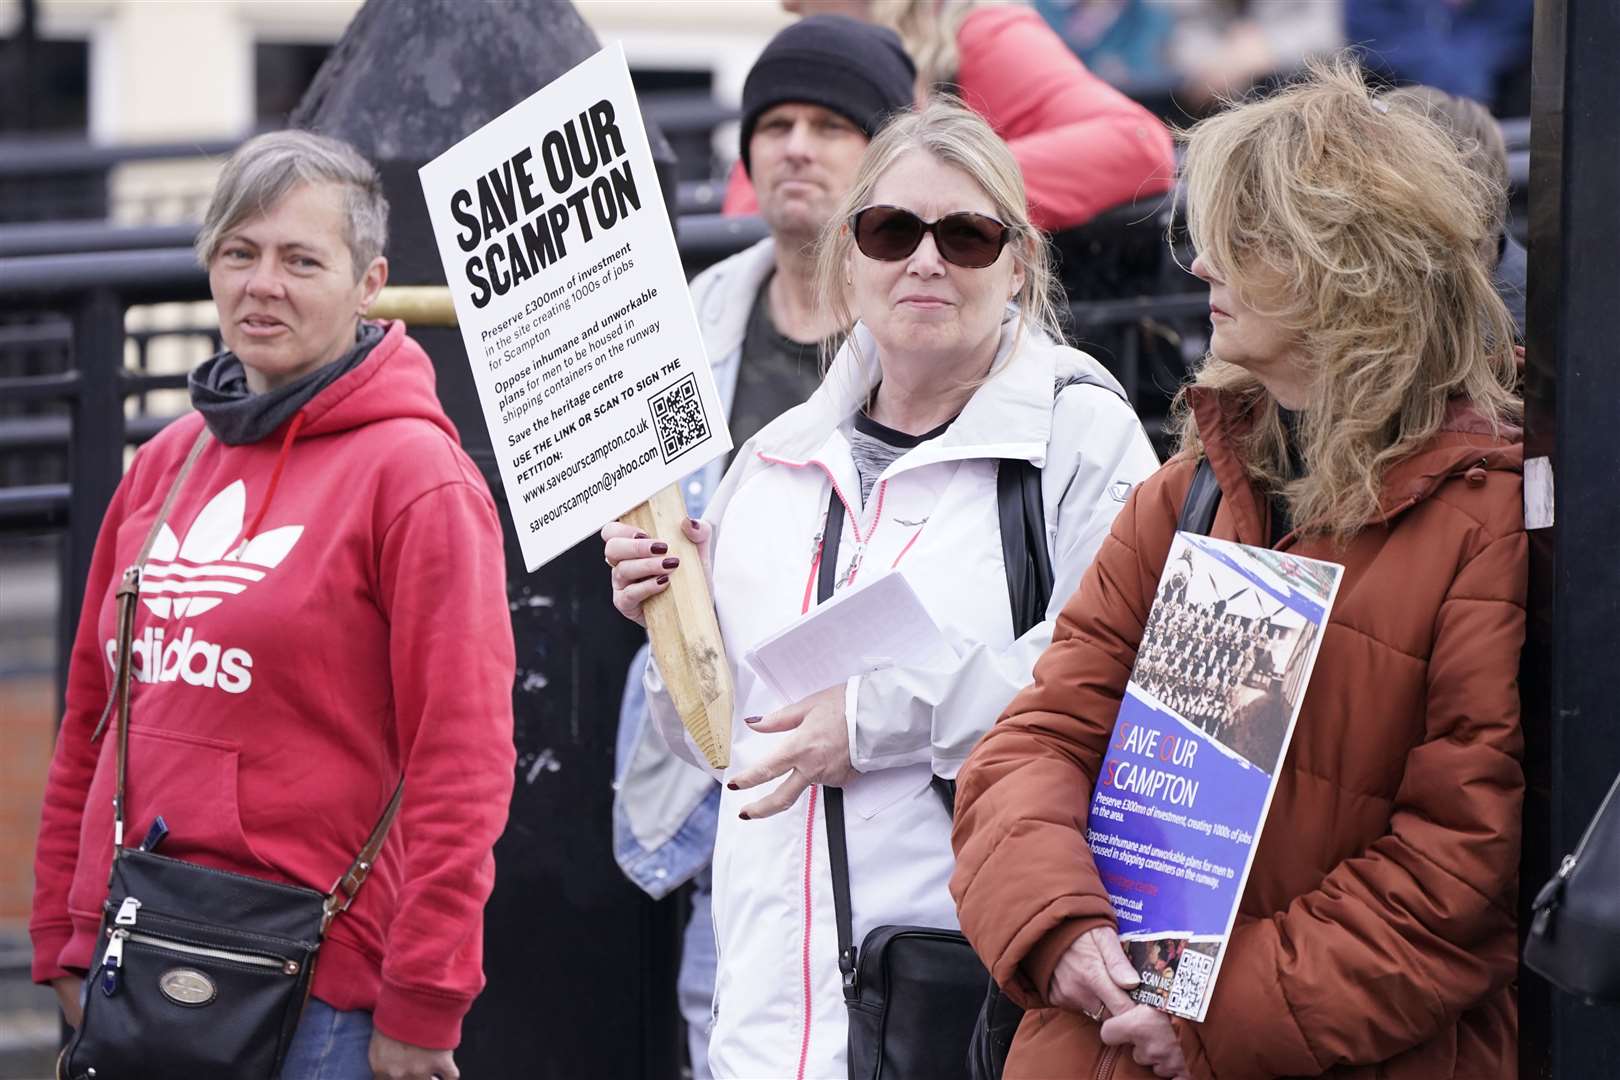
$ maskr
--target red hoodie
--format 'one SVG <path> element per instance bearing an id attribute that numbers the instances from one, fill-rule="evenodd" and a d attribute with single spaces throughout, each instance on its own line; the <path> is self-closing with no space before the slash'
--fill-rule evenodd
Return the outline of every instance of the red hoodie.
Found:
<path id="1" fill-rule="evenodd" d="M 1039 229 L 1054 231 L 1080 225 L 1113 206 L 1165 193 L 1174 181 L 1175 163 L 1171 138 L 1165 126 L 1150 112 L 1090 72 L 1035 10 L 1017 6 L 988 6 L 971 11 L 958 30 L 959 66 L 956 85 L 964 102 L 982 116 L 1011 149 L 1024 177 L 1031 220 Z M 758 214 L 758 199 L 739 160 L 730 178 L 722 212 L 728 214 Z"/>
<path id="2" fill-rule="evenodd" d="M 396 321 L 363 362 L 322 391 L 274 436 L 246 446 L 208 443 L 187 479 L 152 552 L 136 617 L 126 840 L 137 844 L 160 813 L 170 828 L 162 854 L 325 891 L 353 859 L 404 771 L 403 806 L 373 873 L 351 908 L 336 919 L 319 954 L 312 994 L 337 1009 L 371 1009 L 377 1029 L 401 1041 L 441 1049 L 458 1044 L 462 1017 L 482 987 L 482 910 L 493 884 L 492 846 L 504 826 L 513 780 L 511 689 L 515 664 L 500 523 L 491 496 L 436 399 L 431 361 Z M 193 413 L 177 421 L 136 454 L 102 521 L 70 665 L 65 714 L 47 784 L 35 868 L 33 978 L 40 982 L 87 968 L 92 959 L 111 858 L 114 737 L 89 741 L 112 687 L 117 579 L 132 562 L 203 420 Z"/>

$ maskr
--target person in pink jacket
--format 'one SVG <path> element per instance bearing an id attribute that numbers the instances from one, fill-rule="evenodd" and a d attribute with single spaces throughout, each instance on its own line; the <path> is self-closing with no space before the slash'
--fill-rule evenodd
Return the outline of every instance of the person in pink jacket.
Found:
<path id="1" fill-rule="evenodd" d="M 1023 173 L 1033 224 L 1053 232 L 1085 223 L 1107 208 L 1166 193 L 1174 181 L 1174 153 L 1169 132 L 1153 114 L 1090 72 L 1031 7 L 970 0 L 842 0 L 836 3 L 783 0 L 783 7 L 800 14 L 844 14 L 889 26 L 898 32 L 918 67 L 918 101 L 942 88 L 957 93 L 1008 144 Z M 757 202 L 744 171 L 733 169 L 722 211 L 728 214 L 757 213 Z"/>

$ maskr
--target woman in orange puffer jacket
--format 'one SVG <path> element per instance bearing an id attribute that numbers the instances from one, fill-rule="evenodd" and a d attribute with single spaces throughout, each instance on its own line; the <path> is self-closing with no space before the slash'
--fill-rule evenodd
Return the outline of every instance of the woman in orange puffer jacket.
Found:
<path id="1" fill-rule="evenodd" d="M 1423 116 L 1381 108 L 1348 62 L 1266 100 L 1227 110 L 1191 130 L 1184 167 L 1196 274 L 1211 285 L 1211 356 L 1181 400 L 1181 454 L 1136 491 L 1066 609 L 1033 677 L 959 773 L 953 886 L 963 929 L 1006 992 L 1028 1009 L 1006 1068 L 1010 1077 L 1265 1077 L 1492 1078 L 1516 1076 L 1516 884 L 1523 785 L 1516 669 L 1524 632 L 1526 555 L 1511 323 L 1479 255 L 1494 195 L 1461 161 L 1446 134 Z M 1112 907 L 1085 840 L 1086 808 L 1196 463 L 1207 456 L 1222 493 L 1212 535 L 1339 563 L 1346 568 L 1204 1023 L 1184 1022 L 1125 998 L 1136 977 L 1121 959 Z"/>

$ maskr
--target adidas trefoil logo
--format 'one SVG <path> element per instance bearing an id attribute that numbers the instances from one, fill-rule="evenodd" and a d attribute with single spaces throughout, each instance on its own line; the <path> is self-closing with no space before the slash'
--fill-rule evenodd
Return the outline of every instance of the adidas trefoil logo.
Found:
<path id="1" fill-rule="evenodd" d="M 166 523 L 161 526 L 141 581 L 142 602 L 159 618 L 194 616 L 208 611 L 257 582 L 284 560 L 303 533 L 303 525 L 289 525 L 270 530 L 230 548 L 244 530 L 245 485 L 239 478 L 212 498 L 193 522 L 182 543 Z"/>

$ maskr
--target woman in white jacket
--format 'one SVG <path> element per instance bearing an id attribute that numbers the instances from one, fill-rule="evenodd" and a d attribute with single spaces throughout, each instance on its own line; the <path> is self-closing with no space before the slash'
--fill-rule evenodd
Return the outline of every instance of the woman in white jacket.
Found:
<path id="1" fill-rule="evenodd" d="M 846 1029 L 820 786 L 842 786 L 845 795 L 855 941 L 880 924 L 958 925 L 946 885 L 952 868 L 949 815 L 931 790 L 931 776 L 950 777 L 1018 689 L 1052 636 L 1052 618 L 1078 582 L 1131 488 L 1157 467 L 1156 458 L 1117 384 L 1092 358 L 1057 343 L 1047 248 L 1029 222 L 1022 180 L 1009 150 L 974 113 L 938 101 L 892 122 L 871 144 L 859 175 L 820 252 L 824 293 L 854 327 L 817 394 L 768 425 L 740 450 L 701 522 L 687 528 L 712 565 L 713 596 L 736 683 L 737 708 L 715 852 L 713 909 L 719 955 L 710 1063 L 717 1077 L 843 1077 Z M 813 606 L 830 498 L 844 510 L 835 566 L 838 589 L 859 588 L 892 568 L 901 570 L 957 653 L 949 667 L 880 669 L 796 702 L 778 701 L 740 658 Z M 997 511 L 997 462 L 1020 458 L 1041 467 L 1046 536 L 1057 580 L 1046 620 L 1015 640 Z M 618 609 L 632 620 L 680 568 L 659 540 L 614 523 L 602 530 Z M 653 668 L 646 683 L 652 715 L 675 749 L 700 763 Z"/>

